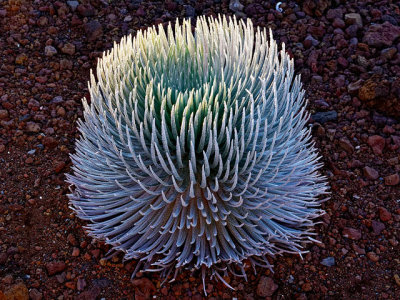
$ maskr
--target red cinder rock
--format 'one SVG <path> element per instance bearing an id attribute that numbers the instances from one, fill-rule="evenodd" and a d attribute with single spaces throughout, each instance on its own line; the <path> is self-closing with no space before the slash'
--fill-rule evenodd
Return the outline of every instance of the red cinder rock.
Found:
<path id="1" fill-rule="evenodd" d="M 94 20 L 85 24 L 84 28 L 88 39 L 88 41 L 92 41 L 96 40 L 100 37 L 101 37 L 103 33 L 103 29 L 102 26 L 99 21 L 95 20 Z"/>
<path id="2" fill-rule="evenodd" d="M 28 289 L 25 284 L 21 282 L 12 286 L 7 290 L 4 293 L 4 298 L 1 297 L 3 295 L 0 292 L 0 299 L 11 300 L 28 300 L 29 298 L 29 294 Z"/>
<path id="3" fill-rule="evenodd" d="M 89 17 L 94 16 L 96 12 L 94 8 L 89 4 L 79 4 L 77 8 L 77 12 L 83 17 Z"/>
<path id="4" fill-rule="evenodd" d="M 381 155 L 385 146 L 385 139 L 382 137 L 378 135 L 373 135 L 368 138 L 368 143 L 371 147 L 373 151 L 376 155 Z"/>
<path id="5" fill-rule="evenodd" d="M 361 231 L 354 228 L 349 227 L 345 227 L 342 232 L 343 236 L 354 240 L 359 240 L 361 237 Z"/>
<path id="6" fill-rule="evenodd" d="M 375 24 L 370 26 L 368 30 L 364 35 L 363 42 L 368 44 L 369 46 L 378 47 L 388 47 L 392 45 L 393 41 L 400 37 L 400 26 L 395 26 L 388 22 L 381 24 Z"/>
<path id="7" fill-rule="evenodd" d="M 64 262 L 60 261 L 53 261 L 55 262 L 50 262 L 46 264 L 46 268 L 50 276 L 61 272 L 66 268 L 66 264 Z"/>
<path id="8" fill-rule="evenodd" d="M 378 178 L 379 176 L 378 170 L 377 172 L 374 168 L 367 166 L 363 168 L 364 172 L 364 175 L 369 179 L 374 180 Z"/>
<path id="9" fill-rule="evenodd" d="M 384 81 L 383 82 L 379 76 L 374 76 L 372 77 L 366 81 L 364 83 L 359 90 L 358 95 L 359 99 L 362 101 L 370 101 L 374 100 L 378 98 L 386 97 L 389 95 L 390 91 L 390 87 L 388 83 L 389 82 Z"/>
<path id="10" fill-rule="evenodd" d="M 6 110 L 0 109 L 0 119 L 6 119 L 8 116 L 8 111 Z"/>
<path id="11" fill-rule="evenodd" d="M 71 43 L 68 43 L 64 45 L 61 49 L 62 52 L 69 55 L 74 55 L 75 53 L 75 45 Z"/>
<path id="12" fill-rule="evenodd" d="M 376 253 L 371 251 L 372 252 L 368 252 L 367 255 L 367 256 L 371 261 L 375 262 L 378 262 L 379 261 L 379 257 Z"/>
<path id="13" fill-rule="evenodd" d="M 257 295 L 261 297 L 271 297 L 274 293 L 278 287 L 278 286 L 273 280 L 271 277 L 268 277 L 262 276 L 257 286 Z"/>
<path id="14" fill-rule="evenodd" d="M 382 221 L 385 222 L 389 221 L 392 217 L 391 213 L 385 208 L 383 207 L 379 207 L 379 216 Z"/>
<path id="15" fill-rule="evenodd" d="M 339 140 L 339 144 L 341 148 L 345 150 L 345 151 L 349 153 L 353 153 L 354 152 L 354 148 L 353 146 L 348 139 L 343 138 Z"/>
<path id="16" fill-rule="evenodd" d="M 43 298 L 43 294 L 36 289 L 34 288 L 29 291 L 29 296 L 31 300 L 42 300 Z"/>
<path id="17" fill-rule="evenodd" d="M 385 184 L 385 185 L 392 186 L 399 184 L 400 180 L 400 176 L 396 173 L 397 174 L 394 174 L 387 176 L 384 178 Z"/>
<path id="18" fill-rule="evenodd" d="M 147 278 L 143 277 L 143 278 L 133 280 L 132 283 L 135 289 L 135 299 L 150 299 L 151 296 L 155 293 L 156 289 L 153 283 Z"/>

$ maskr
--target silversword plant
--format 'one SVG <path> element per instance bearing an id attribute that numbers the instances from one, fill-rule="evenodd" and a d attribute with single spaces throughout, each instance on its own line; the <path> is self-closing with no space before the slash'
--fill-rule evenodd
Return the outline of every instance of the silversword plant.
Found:
<path id="1" fill-rule="evenodd" d="M 214 276 L 222 280 L 223 271 L 244 271 L 244 259 L 255 265 L 270 266 L 266 257 L 286 252 L 303 253 L 304 242 L 314 241 L 312 229 L 315 219 L 323 213 L 320 207 L 321 197 L 327 190 L 326 179 L 317 172 L 321 165 L 306 125 L 308 114 L 305 110 L 304 92 L 299 77 L 294 77 L 293 61 L 285 51 L 284 44 L 280 52 L 270 33 L 269 39 L 266 29 L 254 29 L 251 21 L 245 22 L 226 17 L 210 18 L 200 17 L 193 32 L 189 20 L 164 30 L 162 26 L 138 32 L 135 37 L 126 36 L 98 61 L 96 77 L 92 74 L 89 85 L 90 104 L 84 99 L 84 120 L 77 123 L 81 134 L 76 143 L 76 153 L 71 156 L 73 163 L 73 175 L 68 175 L 68 182 L 76 186 L 69 196 L 71 205 L 80 218 L 88 221 L 87 229 L 92 236 L 125 253 L 125 259 L 137 259 L 145 270 L 162 271 L 166 276 L 183 268 L 202 270 L 203 281 L 207 270 Z"/>

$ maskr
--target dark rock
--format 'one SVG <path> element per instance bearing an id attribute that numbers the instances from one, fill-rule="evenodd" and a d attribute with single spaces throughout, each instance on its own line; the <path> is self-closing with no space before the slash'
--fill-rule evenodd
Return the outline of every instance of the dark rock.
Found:
<path id="1" fill-rule="evenodd" d="M 4 293 L 4 298 L 0 298 L 2 299 L 9 300 L 28 300 L 29 298 L 29 294 L 28 289 L 25 284 L 21 282 L 13 285 L 7 290 Z M 0 295 L 1 297 L 1 292 Z"/>
<path id="2" fill-rule="evenodd" d="M 379 207 L 379 216 L 381 220 L 381 221 L 386 222 L 390 220 L 391 220 L 392 216 L 390 212 L 384 207 Z"/>
<path id="3" fill-rule="evenodd" d="M 348 167 L 352 169 L 357 168 L 363 167 L 365 165 L 362 162 L 356 159 L 355 159 L 351 160 L 351 161 L 347 163 Z"/>
<path id="4" fill-rule="evenodd" d="M 360 15 L 361 14 L 355 13 L 350 13 L 345 15 L 345 20 L 346 24 L 352 25 L 354 24 L 358 26 L 360 29 L 363 25 L 362 19 Z"/>
<path id="5" fill-rule="evenodd" d="M 79 244 L 77 240 L 73 234 L 69 233 L 67 237 L 67 241 L 73 246 L 78 246 Z"/>
<path id="6" fill-rule="evenodd" d="M 390 47 L 392 48 L 387 48 L 382 50 L 381 53 L 381 57 L 385 59 L 386 60 L 391 60 L 397 52 L 397 51 L 396 47 Z"/>
<path id="7" fill-rule="evenodd" d="M 398 21 L 392 16 L 388 14 L 386 14 L 382 16 L 382 21 L 384 22 L 388 22 L 395 26 L 399 25 Z"/>
<path id="8" fill-rule="evenodd" d="M 378 262 L 379 260 L 379 256 L 374 252 L 372 251 L 367 253 L 367 257 L 372 261 L 374 262 Z"/>
<path id="9" fill-rule="evenodd" d="M 262 276 L 260 279 L 259 283 L 258 283 L 256 292 L 258 296 L 263 297 L 271 297 L 278 288 L 278 286 L 273 280 L 271 277 Z"/>
<path id="10" fill-rule="evenodd" d="M 361 255 L 365 255 L 365 253 L 366 253 L 364 248 L 359 247 L 357 244 L 353 243 L 352 246 L 353 250 L 358 254 Z"/>
<path id="11" fill-rule="evenodd" d="M 381 155 L 385 146 L 385 139 L 382 137 L 378 135 L 373 135 L 368 138 L 368 145 L 372 148 L 373 152 L 377 155 Z"/>
<path id="12" fill-rule="evenodd" d="M 343 57 L 339 57 L 337 60 L 338 64 L 344 67 L 345 68 L 349 65 L 348 60 Z"/>
<path id="13" fill-rule="evenodd" d="M 23 65 L 28 61 L 28 57 L 25 53 L 21 53 L 23 54 L 20 54 L 16 57 L 15 62 L 16 64 Z"/>
<path id="14" fill-rule="evenodd" d="M 144 277 L 145 278 L 136 279 L 132 281 L 133 286 L 135 289 L 135 297 L 138 296 L 142 298 L 143 299 L 150 299 L 150 298 L 156 291 L 156 289 L 154 285 L 149 279 Z"/>
<path id="15" fill-rule="evenodd" d="M 331 106 L 323 99 L 317 99 L 316 101 L 315 99 L 315 104 L 320 107 L 325 108 L 327 108 Z"/>
<path id="16" fill-rule="evenodd" d="M 43 294 L 36 289 L 34 288 L 29 291 L 29 296 L 31 300 L 42 300 L 43 298 Z"/>
<path id="17" fill-rule="evenodd" d="M 296 11 L 296 13 L 295 13 L 298 18 L 301 19 L 305 17 L 307 15 L 302 11 Z"/>
<path id="18" fill-rule="evenodd" d="M 178 8 L 178 4 L 174 1 L 166 1 L 165 4 L 165 8 L 169 11 L 174 11 Z"/>
<path id="19" fill-rule="evenodd" d="M 364 80 L 360 79 L 357 81 L 349 84 L 347 89 L 348 89 L 349 94 L 353 95 L 357 94 L 363 83 L 363 81 Z"/>
<path id="20" fill-rule="evenodd" d="M 321 17 L 327 8 L 332 6 L 331 0 L 306 0 L 301 3 L 303 4 L 302 9 L 305 13 L 311 16 L 314 15 L 320 17 Z"/>
<path id="21" fill-rule="evenodd" d="M 141 6 L 137 9 L 136 14 L 137 16 L 142 17 L 146 16 L 146 13 L 142 6 Z"/>
<path id="22" fill-rule="evenodd" d="M 87 291 L 85 291 L 78 295 L 75 299 L 78 300 L 96 300 L 98 296 L 99 296 L 101 292 L 101 288 L 97 286 L 92 286 L 94 287 L 90 287 Z M 136 296 L 135 294 L 135 298 L 136 300 Z"/>
<path id="23" fill-rule="evenodd" d="M 382 223 L 378 221 L 372 220 L 371 223 L 373 231 L 375 235 L 379 235 L 385 228 L 385 225 Z"/>
<path id="24" fill-rule="evenodd" d="M 358 230 L 354 228 L 349 227 L 345 227 L 342 232 L 343 236 L 354 240 L 359 240 L 361 237 L 361 231 Z"/>
<path id="25" fill-rule="evenodd" d="M 384 178 L 385 185 L 392 186 L 399 184 L 400 180 L 400 176 L 396 173 L 396 174 L 389 175 Z"/>
<path id="26" fill-rule="evenodd" d="M 400 148 L 400 136 L 398 136 L 392 135 L 391 138 L 395 146 L 398 146 L 396 147 Z"/>
<path id="27" fill-rule="evenodd" d="M 244 12 L 245 12 L 247 16 L 252 17 L 257 15 L 264 14 L 265 12 L 265 10 L 261 4 L 255 3 L 253 3 L 246 6 Z"/>
<path id="28" fill-rule="evenodd" d="M 61 272 L 66 268 L 66 264 L 64 262 L 60 261 L 53 261 L 55 262 L 50 262 L 46 264 L 46 268 L 49 275 L 50 276 L 54 275 Z"/>
<path id="29" fill-rule="evenodd" d="M 77 12 L 83 17 L 89 17 L 94 16 L 96 12 L 94 8 L 89 4 L 79 4 L 77 8 Z"/>
<path id="30" fill-rule="evenodd" d="M 326 17 L 328 20 L 341 19 L 343 18 L 343 10 L 341 8 L 337 8 L 335 9 L 329 9 L 326 14 Z"/>
<path id="31" fill-rule="evenodd" d="M 47 136 L 43 138 L 43 145 L 47 148 L 52 149 L 56 147 L 57 147 L 58 143 L 58 142 L 55 138 Z"/>
<path id="32" fill-rule="evenodd" d="M 322 39 L 324 37 L 325 33 L 325 28 L 322 26 L 310 26 L 308 31 L 315 37 L 318 38 Z"/>
<path id="33" fill-rule="evenodd" d="M 8 116 L 8 111 L 6 110 L 0 109 L 0 120 L 2 119 L 6 119 Z"/>
<path id="34" fill-rule="evenodd" d="M 354 152 L 354 147 L 349 140 L 345 138 L 341 138 L 339 141 L 339 146 L 348 153 L 350 153 L 350 154 Z"/>
<path id="35" fill-rule="evenodd" d="M 58 174 L 59 173 L 63 170 L 66 164 L 64 163 L 66 162 L 60 161 L 56 161 L 54 164 L 54 172 Z"/>
<path id="36" fill-rule="evenodd" d="M 323 124 L 327 122 L 334 121 L 336 121 L 338 115 L 336 111 L 328 111 L 326 112 L 318 112 L 312 115 L 312 119 L 316 122 Z"/>
<path id="37" fill-rule="evenodd" d="M 375 124 L 379 126 L 383 126 L 387 124 L 388 122 L 388 118 L 382 115 L 375 112 L 374 111 L 372 118 Z"/>
<path id="38" fill-rule="evenodd" d="M 60 60 L 60 70 L 68 70 L 72 69 L 73 65 L 73 62 L 69 60 L 65 59 L 61 59 L 63 60 Z"/>
<path id="39" fill-rule="evenodd" d="M 359 66 L 364 67 L 362 68 L 367 69 L 370 65 L 370 61 L 365 58 L 364 56 L 360 55 L 358 55 L 356 60 Z"/>
<path id="40" fill-rule="evenodd" d="M 65 282 L 66 277 L 66 273 L 64 272 L 60 273 L 62 274 L 58 274 L 55 276 L 58 282 L 62 284 L 63 283 Z"/>
<path id="41" fill-rule="evenodd" d="M 64 45 L 61 50 L 64 53 L 70 55 L 74 55 L 75 53 L 75 45 L 71 43 L 68 43 Z"/>
<path id="42" fill-rule="evenodd" d="M 7 253 L 3 252 L 1 253 L 0 254 L 0 265 L 4 265 L 7 261 L 8 256 Z"/>
<path id="43" fill-rule="evenodd" d="M 400 93 L 400 77 L 392 81 L 385 80 L 382 75 L 374 75 L 363 83 L 361 87 L 358 92 L 358 98 L 372 108 L 377 110 L 389 116 L 400 117 L 400 94 L 397 94 L 398 90 Z"/>
<path id="44" fill-rule="evenodd" d="M 354 24 L 349 26 L 348 26 L 345 31 L 348 36 L 352 38 L 357 36 L 357 34 L 359 30 L 361 27 L 357 26 L 359 25 Z"/>
<path id="45" fill-rule="evenodd" d="M 306 48 L 310 48 L 310 46 L 317 46 L 320 42 L 313 37 L 312 35 L 309 35 L 305 38 L 304 43 L 304 44 Z"/>
<path id="46" fill-rule="evenodd" d="M 41 127 L 40 126 L 40 125 L 34 122 L 27 122 L 26 126 L 26 130 L 31 133 L 37 133 L 39 132 Z"/>
<path id="47" fill-rule="evenodd" d="M 13 255 L 19 253 L 19 251 L 18 247 L 14 247 L 12 246 L 7 249 L 7 254 L 9 255 Z"/>
<path id="48" fill-rule="evenodd" d="M 111 285 L 112 284 L 111 280 L 110 280 L 106 278 L 98 278 L 100 279 L 96 279 L 92 280 L 92 285 L 101 288 L 99 289 L 104 289 Z"/>
<path id="49" fill-rule="evenodd" d="M 86 35 L 89 41 L 93 41 L 98 39 L 98 38 L 102 36 L 103 32 L 103 30 L 102 26 L 99 21 L 95 20 L 94 20 L 85 24 L 84 28 L 86 33 Z"/>
<path id="50" fill-rule="evenodd" d="M 381 24 L 375 24 L 370 26 L 368 30 L 364 35 L 363 42 L 368 44 L 369 46 L 376 47 L 388 47 L 392 46 L 394 40 L 400 37 L 400 27 L 394 25 L 388 22 Z"/>
<path id="51" fill-rule="evenodd" d="M 336 18 L 333 22 L 333 24 L 332 22 L 333 27 L 337 28 L 341 28 L 342 29 L 346 27 L 344 26 L 346 26 L 344 21 L 342 19 Z"/>
<path id="52" fill-rule="evenodd" d="M 87 284 L 86 283 L 85 279 L 80 277 L 79 277 L 77 281 L 77 290 L 79 291 L 83 291 L 85 288 Z"/>
<path id="53" fill-rule="evenodd" d="M 184 6 L 185 10 L 185 16 L 189 18 L 191 18 L 195 16 L 196 15 L 195 8 L 190 5 L 186 5 Z"/>
<path id="54" fill-rule="evenodd" d="M 363 172 L 364 170 L 364 174 L 368 179 L 375 180 L 379 177 L 379 175 L 378 170 L 377 172 L 374 168 L 367 166 L 365 168 L 364 166 Z"/>
<path id="55" fill-rule="evenodd" d="M 45 55 L 49 57 L 53 56 L 57 54 L 57 50 L 52 46 L 46 46 L 45 49 Z"/>
<path id="56" fill-rule="evenodd" d="M 342 74 L 341 74 L 334 78 L 336 86 L 340 88 L 345 86 L 346 80 L 345 76 Z"/>

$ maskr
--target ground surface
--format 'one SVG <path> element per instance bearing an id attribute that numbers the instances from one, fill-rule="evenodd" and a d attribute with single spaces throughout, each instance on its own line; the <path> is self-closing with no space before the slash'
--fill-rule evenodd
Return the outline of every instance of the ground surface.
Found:
<path id="1" fill-rule="evenodd" d="M 157 23 L 165 23 L 176 18 L 233 13 L 226 1 L 130 1 L 98 0 L 86 1 L 0 0 L 0 299 L 45 299 L 142 299 L 153 296 L 163 299 L 205 299 L 199 274 L 186 272 L 178 276 L 176 281 L 160 287 L 160 278 L 153 274 L 141 274 L 132 282 L 129 277 L 137 262 L 123 262 L 119 255 L 108 261 L 102 260 L 109 247 L 90 239 L 82 230 L 83 223 L 74 216 L 68 206 L 68 188 L 63 174 L 70 171 L 69 153 L 74 152 L 74 140 L 77 136 L 76 121 L 82 114 L 81 98 L 86 95 L 90 68 L 96 67 L 96 58 L 124 35 Z M 322 171 L 329 179 L 333 198 L 322 206 L 328 212 L 317 227 L 318 237 L 323 243 L 308 246 L 309 253 L 302 259 L 297 256 L 287 255 L 273 259 L 275 274 L 259 268 L 256 275 L 248 269 L 249 281 L 231 277 L 226 278 L 237 291 L 231 291 L 215 281 L 206 282 L 209 299 L 264 299 L 269 296 L 275 299 L 400 299 L 400 192 L 399 188 L 400 156 L 400 10 L 397 1 L 354 1 L 326 0 L 284 1 L 282 14 L 275 10 L 275 1 L 241 1 L 244 8 L 236 13 L 240 16 L 251 18 L 256 25 L 272 27 L 276 39 L 285 43 L 295 59 L 297 72 L 301 74 L 310 103 L 309 108 L 312 114 L 313 135 L 325 165 Z"/>

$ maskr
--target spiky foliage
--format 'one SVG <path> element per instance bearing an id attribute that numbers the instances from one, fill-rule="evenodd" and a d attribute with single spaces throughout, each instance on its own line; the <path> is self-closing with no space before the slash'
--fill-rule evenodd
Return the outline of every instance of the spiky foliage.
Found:
<path id="1" fill-rule="evenodd" d="M 263 262 L 269 266 L 265 256 L 285 252 L 302 253 L 302 242 L 313 240 L 310 230 L 314 224 L 313 219 L 321 215 L 318 196 L 326 192 L 325 180 L 316 170 L 321 166 L 310 138 L 310 130 L 304 127 L 309 116 L 305 111 L 304 94 L 299 77 L 294 78 L 293 62 L 283 48 L 279 53 L 271 34 L 269 42 L 266 30 L 254 29 L 251 22 L 244 23 L 231 18 L 199 18 L 193 35 L 189 20 L 165 30 L 161 26 L 138 32 L 136 37 L 126 36 L 99 60 L 97 68 L 97 81 L 92 73 L 89 86 L 91 101 L 90 105 L 84 100 L 84 121 L 78 122 L 81 136 L 76 145 L 76 154 L 72 155 L 74 175 L 68 176 L 68 181 L 76 187 L 69 197 L 72 207 L 80 218 L 90 221 L 87 229 L 94 238 L 103 239 L 115 249 L 124 251 L 126 259 L 140 259 L 146 269 L 169 271 L 182 268 L 204 269 L 210 268 L 213 274 L 221 278 L 216 270 L 224 270 L 232 264 L 243 267 L 242 260 L 247 259 L 256 264 Z"/>

